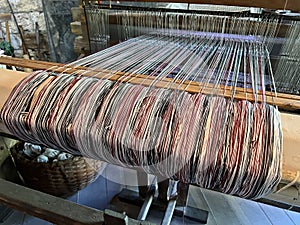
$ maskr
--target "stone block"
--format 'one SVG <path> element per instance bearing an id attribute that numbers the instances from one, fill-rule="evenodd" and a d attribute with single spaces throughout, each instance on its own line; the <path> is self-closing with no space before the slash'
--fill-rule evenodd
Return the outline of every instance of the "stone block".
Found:
<path id="1" fill-rule="evenodd" d="M 10 11 L 9 8 L 8 3 L 7 5 L 7 0 L 0 0 L 0 13 L 6 13 Z"/>
<path id="2" fill-rule="evenodd" d="M 43 11 L 42 0 L 10 0 L 10 2 L 14 12 L 16 13 L 21 12 L 31 12 L 36 11 L 41 12 Z"/>
<path id="3" fill-rule="evenodd" d="M 82 7 L 72 7 L 71 9 L 72 17 L 73 21 L 82 21 L 82 17 L 84 17 L 84 11 Z"/>
<path id="4" fill-rule="evenodd" d="M 73 22 L 70 24 L 71 28 L 71 32 L 76 35 L 82 35 L 82 31 L 81 22 L 77 21 Z"/>
<path id="5" fill-rule="evenodd" d="M 22 47 L 22 42 L 19 34 L 17 33 L 12 33 L 11 36 L 11 44 L 14 49 L 21 49 Z"/>
<path id="6" fill-rule="evenodd" d="M 45 21 L 44 14 L 39 12 L 31 12 L 29 13 L 16 13 L 15 15 L 19 26 L 22 26 L 24 31 L 28 31 L 33 32 L 35 31 L 35 23 L 38 22 L 40 31 L 46 31 L 46 25 Z M 18 29 L 13 19 L 9 23 L 10 31 L 13 33 L 18 33 Z"/>

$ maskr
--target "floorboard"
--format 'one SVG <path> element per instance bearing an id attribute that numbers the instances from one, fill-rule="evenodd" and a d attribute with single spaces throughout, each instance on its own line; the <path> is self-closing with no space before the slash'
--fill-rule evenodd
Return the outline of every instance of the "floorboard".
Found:
<path id="1" fill-rule="evenodd" d="M 294 212 L 295 211 L 284 210 L 285 212 L 290 218 L 294 223 L 296 225 L 300 225 L 300 213 Z"/>
<path id="2" fill-rule="evenodd" d="M 244 223 L 244 224 L 255 225 L 272 225 L 271 221 L 269 219 L 261 208 L 257 202 L 236 197 L 230 196 L 230 199 L 232 199 L 232 205 L 234 205 L 236 212 L 236 214 L 240 216 L 243 215 Z"/>
<path id="3" fill-rule="evenodd" d="M 247 224 L 252 225 L 248 220 L 246 215 L 243 214 L 243 212 L 237 204 L 237 203 L 232 200 L 233 196 L 227 196 L 223 194 L 216 192 L 210 190 L 202 189 L 202 192 L 205 199 L 209 207 L 210 211 L 214 217 L 217 224 L 220 225 L 249 225 Z"/>
<path id="4" fill-rule="evenodd" d="M 23 225 L 53 225 L 53 224 L 47 221 L 34 217 L 26 215 L 24 215 L 24 220 L 22 224 Z"/>
<path id="5" fill-rule="evenodd" d="M 25 214 L 22 213 L 17 211 L 15 211 L 2 223 L 0 223 L 2 225 L 22 225 L 24 220 Z"/>
<path id="6" fill-rule="evenodd" d="M 213 215 L 210 211 L 210 209 L 203 195 L 202 190 L 201 188 L 197 187 L 191 185 L 189 189 L 188 201 L 188 205 L 193 207 L 205 210 L 209 212 L 208 218 L 207 225 L 217 225 L 217 224 Z"/>
<path id="7" fill-rule="evenodd" d="M 83 205 L 101 210 L 104 210 L 107 206 L 107 197 L 106 184 L 106 180 L 103 176 L 99 176 L 97 180 L 89 185 L 78 193 L 78 198 L 77 203 Z"/>
<path id="8" fill-rule="evenodd" d="M 290 218 L 285 212 L 283 209 L 272 206 L 265 204 L 259 203 L 259 205 L 270 221 L 273 225 L 294 225 L 293 221 Z"/>

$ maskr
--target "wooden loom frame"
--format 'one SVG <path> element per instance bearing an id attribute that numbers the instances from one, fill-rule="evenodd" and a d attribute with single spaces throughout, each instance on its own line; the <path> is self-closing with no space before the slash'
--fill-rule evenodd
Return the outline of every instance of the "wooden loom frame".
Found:
<path id="1" fill-rule="evenodd" d="M 46 206 L 40 209 L 42 202 L 37 200 L 32 202 L 17 196 L 14 191 L 7 192 L 7 193 L 0 191 L 0 202 L 1 202 L 8 206 L 24 212 L 47 220 L 59 224 L 63 224 L 65 223 L 60 221 L 70 221 L 70 224 L 78 224 L 76 221 L 81 221 L 79 224 L 102 224 L 105 213 L 98 210 L 90 210 L 84 207 L 79 207 L 75 204 L 64 200 L 31 190 L 27 188 L 23 188 L 15 184 L 0 179 L 0 188 L 4 185 L 5 189 L 16 189 L 19 194 L 20 190 L 25 195 L 36 196 L 40 196 L 49 200 L 49 202 L 58 205 L 55 209 L 48 210 Z M 284 134 L 284 145 L 283 172 L 282 183 L 289 183 L 295 179 L 298 170 L 300 170 L 298 163 L 292 165 L 289 162 L 296 160 L 298 162 L 297 152 L 293 151 L 295 149 L 300 145 L 300 129 L 292 125 L 300 123 L 300 116 L 286 113 L 282 113 L 282 122 Z M 0 109 L 10 93 L 13 87 L 22 79 L 28 75 L 28 73 L 8 70 L 0 70 Z M 13 65 L 38 69 L 45 69 L 54 68 L 53 70 L 60 68 L 59 72 L 66 69 L 60 66 L 64 64 L 59 64 L 46 62 L 34 61 L 20 59 L 4 58 L 0 58 L 0 63 L 6 62 L 9 65 Z M 75 213 L 69 214 L 61 213 L 59 210 L 61 205 L 65 206 L 75 211 L 81 210 L 92 215 L 96 215 L 97 223 L 94 222 L 95 217 L 84 216 L 80 216 Z M 0 133 L 10 134 L 4 124 L 0 122 Z M 278 204 L 271 197 L 271 203 L 269 199 L 263 199 L 264 202 L 268 202 L 270 204 Z M 131 219 L 131 223 L 139 224 L 139 223 Z M 298 99 L 298 96 L 290 96 L 292 100 L 293 98 Z M 300 184 L 300 179 L 298 178 L 297 183 Z M 73 73 L 79 70 L 73 71 L 69 68 Z M 83 219 L 85 222 L 81 223 Z M 89 75 L 94 75 L 93 73 Z"/>
<path id="2" fill-rule="evenodd" d="M 78 207 L 78 204 L 70 203 L 60 199 L 10 183 L 0 179 L 0 201 L 9 206 L 32 215 L 39 217 L 58 224 L 84 224 L 101 224 L 103 221 L 103 214 L 102 212 L 83 207 Z M 297 149 L 300 145 L 300 128 L 294 125 L 300 124 L 300 116 L 294 114 L 282 113 L 282 120 L 284 140 L 283 173 L 283 182 L 291 182 L 296 177 L 296 173 L 300 170 L 300 158 L 297 153 Z M 255 7 L 260 7 L 272 9 L 290 9 L 296 11 L 300 11 L 300 4 L 299 0 L 275 0 L 271 1 L 251 0 L 248 1 L 238 0 L 172 0 L 169 2 L 194 3 L 212 4 L 233 5 Z M 0 73 L 0 109 L 8 96 L 15 84 L 27 75 L 26 73 L 2 70 Z M 285 95 L 279 95 L 281 109 L 300 110 L 300 105 L 299 96 Z M 47 69 L 54 64 L 42 62 L 27 62 L 23 61 L 22 67 L 29 67 L 39 69 Z M 15 65 L 19 63 L 17 59 L 6 58 L 6 65 Z M 7 134 L 9 133 L 4 124 L 0 122 L 0 132 Z M 65 209 L 70 209 L 72 213 L 66 213 Z M 116 74 L 116 79 L 124 74 Z M 45 201 L 49 202 L 47 206 L 43 204 Z M 132 223 L 139 224 L 138 222 L 131 220 Z M 164 0 L 156 0 L 157 3 Z M 300 184 L 300 178 L 296 181 Z M 135 77 L 140 78 L 144 79 L 144 77 Z M 43 201 L 37 199 L 43 199 Z"/>

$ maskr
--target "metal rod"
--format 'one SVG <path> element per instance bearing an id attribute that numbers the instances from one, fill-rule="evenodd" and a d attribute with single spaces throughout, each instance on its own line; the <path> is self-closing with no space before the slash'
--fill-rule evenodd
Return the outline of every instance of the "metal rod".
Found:
<path id="1" fill-rule="evenodd" d="M 154 198 L 155 190 L 156 189 L 155 186 L 151 186 L 149 191 L 148 192 L 148 193 L 142 206 L 138 215 L 137 220 L 138 220 L 142 221 L 146 219 L 147 216 L 151 206 L 152 202 Z"/>
<path id="2" fill-rule="evenodd" d="M 161 224 L 164 225 L 168 225 L 170 224 L 173 217 L 174 212 L 176 204 L 176 199 L 171 199 L 168 203 L 167 208 L 165 212 L 163 220 Z"/>
<path id="3" fill-rule="evenodd" d="M 169 184 L 168 193 L 168 203 L 164 216 L 163 220 L 161 224 L 164 225 L 168 225 L 170 224 L 173 217 L 174 212 L 177 201 L 177 195 L 178 197 L 177 191 L 178 181 L 176 181 L 170 180 Z"/>

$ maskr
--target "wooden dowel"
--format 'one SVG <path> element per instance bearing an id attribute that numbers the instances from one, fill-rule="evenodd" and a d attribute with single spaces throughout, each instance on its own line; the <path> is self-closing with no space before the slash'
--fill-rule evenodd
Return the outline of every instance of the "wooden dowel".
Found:
<path id="1" fill-rule="evenodd" d="M 6 31 L 6 41 L 9 43 L 11 43 L 10 31 L 9 26 L 9 22 L 7 21 L 5 21 Z"/>
<path id="2" fill-rule="evenodd" d="M 112 81 L 116 81 L 122 79 L 122 82 L 129 82 L 133 84 L 139 84 L 143 83 L 143 85 L 148 86 L 152 85 L 156 87 L 172 89 L 183 90 L 193 94 L 198 93 L 219 95 L 230 98 L 232 97 L 232 87 L 219 85 L 215 86 L 212 84 L 206 84 L 198 82 L 194 82 L 186 81 L 181 84 L 177 80 L 175 83 L 173 78 L 165 78 L 155 81 L 158 77 L 118 72 L 114 72 L 107 70 L 103 70 L 99 69 L 95 70 L 85 67 L 69 67 L 63 64 L 29 60 L 23 59 L 13 59 L 4 57 L 0 57 L 0 64 L 2 64 L 27 68 L 37 69 L 54 71 L 58 73 L 73 73 L 79 75 L 84 73 L 84 76 L 88 76 L 100 78 L 107 78 Z M 300 109 L 300 96 L 278 93 L 276 98 L 274 92 L 266 92 L 264 100 L 262 93 L 258 91 L 257 96 L 258 96 L 257 101 L 260 102 L 265 101 L 266 103 L 278 106 L 280 109 L 290 111 L 295 111 Z M 246 100 L 254 102 L 255 98 L 252 89 L 246 89 L 238 87 L 235 90 L 234 98 L 240 100 Z"/>

